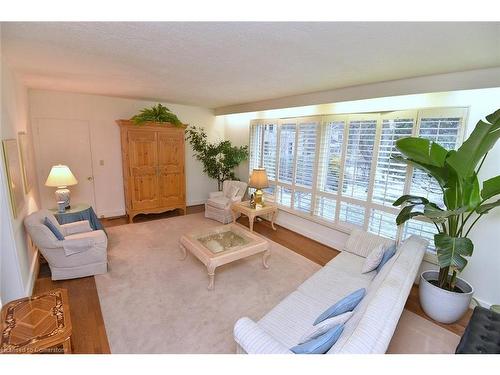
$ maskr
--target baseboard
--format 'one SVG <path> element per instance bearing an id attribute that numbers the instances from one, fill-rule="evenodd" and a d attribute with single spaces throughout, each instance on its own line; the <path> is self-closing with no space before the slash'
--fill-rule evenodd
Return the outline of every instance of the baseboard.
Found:
<path id="1" fill-rule="evenodd" d="M 195 206 L 205 204 L 206 200 L 193 200 L 195 201 L 190 201 L 186 202 L 186 205 L 189 206 Z"/>
<path id="2" fill-rule="evenodd" d="M 115 210 L 113 211 L 104 211 L 99 213 L 98 216 L 100 218 L 104 217 L 105 218 L 111 218 L 125 216 L 126 212 L 123 210 Z"/>
<path id="3" fill-rule="evenodd" d="M 489 309 L 492 305 L 492 304 L 488 302 L 478 298 L 474 297 L 472 298 L 474 298 L 471 303 L 471 306 L 469 307 L 474 308 L 477 304 L 473 301 L 476 300 L 478 302 L 480 306 L 484 307 Z"/>
<path id="4" fill-rule="evenodd" d="M 39 253 L 38 249 L 36 249 L 30 269 L 30 276 L 25 287 L 25 295 L 30 297 L 33 293 L 34 288 L 37 277 L 38 279 L 39 269 Z"/>
<path id="5" fill-rule="evenodd" d="M 344 248 L 342 243 L 337 243 L 336 241 L 332 241 L 331 239 L 308 230 L 298 226 L 288 223 L 277 220 L 275 223 L 285 228 L 304 236 L 314 240 L 322 244 L 335 249 L 340 249 Z"/>

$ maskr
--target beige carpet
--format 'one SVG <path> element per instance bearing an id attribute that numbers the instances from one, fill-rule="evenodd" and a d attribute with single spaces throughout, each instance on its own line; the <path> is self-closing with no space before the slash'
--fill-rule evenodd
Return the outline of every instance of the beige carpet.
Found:
<path id="1" fill-rule="evenodd" d="M 191 255 L 181 262 L 178 241 L 181 234 L 193 229 L 209 228 L 220 224 L 214 221 L 205 219 L 202 213 L 142 223 L 107 228 L 109 239 L 109 273 L 95 277 L 109 342 L 112 353 L 234 353 L 235 347 L 232 336 L 232 328 L 237 319 L 245 315 L 257 320 L 321 267 L 320 266 L 272 241 L 272 253 L 269 270 L 263 269 L 260 254 L 216 269 L 215 291 L 206 290 L 208 280 L 205 267 Z M 401 318 L 387 353 L 453 353 L 459 339 L 456 335 L 406 310 Z"/>
<path id="2" fill-rule="evenodd" d="M 107 228 L 109 239 L 109 259 L 110 269 L 107 274 L 96 276 L 96 282 L 107 333 L 112 353 L 234 353 L 235 349 L 232 332 L 235 321 L 242 316 L 258 319 L 321 267 L 317 264 L 273 242 L 269 270 L 263 269 L 260 254 L 216 269 L 215 291 L 206 290 L 208 281 L 206 269 L 192 254 L 181 262 L 178 242 L 181 234 L 193 229 L 198 229 L 221 225 L 214 221 L 205 219 L 202 213 L 142 223 Z"/>
<path id="3" fill-rule="evenodd" d="M 395 354 L 453 354 L 460 340 L 459 336 L 408 310 L 404 310 L 388 349 L 386 353 Z"/>

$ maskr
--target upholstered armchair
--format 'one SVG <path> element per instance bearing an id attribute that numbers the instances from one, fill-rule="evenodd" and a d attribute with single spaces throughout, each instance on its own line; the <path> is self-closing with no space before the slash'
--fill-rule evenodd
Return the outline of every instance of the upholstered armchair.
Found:
<path id="1" fill-rule="evenodd" d="M 47 261 L 51 270 L 52 280 L 70 279 L 106 273 L 107 271 L 107 237 L 103 230 L 97 230 L 93 231 L 88 221 L 81 221 L 60 225 L 54 216 L 49 210 L 43 209 L 27 216 L 24 220 L 25 227 L 33 242 Z M 48 226 L 44 224 L 46 217 L 51 223 L 64 237 L 62 240 L 58 240 L 56 236 Z"/>
<path id="2" fill-rule="evenodd" d="M 223 182 L 223 190 L 220 192 L 209 193 L 209 198 L 205 204 L 205 217 L 216 220 L 224 224 L 230 223 L 232 220 L 231 205 L 236 202 L 241 202 L 247 190 L 247 182 L 227 180 Z"/>

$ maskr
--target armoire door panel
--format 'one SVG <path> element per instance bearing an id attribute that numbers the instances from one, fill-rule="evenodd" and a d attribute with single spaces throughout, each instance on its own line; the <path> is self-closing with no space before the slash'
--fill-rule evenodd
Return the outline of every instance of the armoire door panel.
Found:
<path id="1" fill-rule="evenodd" d="M 175 130 L 170 130 L 158 134 L 159 175 L 160 205 L 176 205 L 185 202 L 184 191 L 184 146 L 183 133 Z"/>
<path id="2" fill-rule="evenodd" d="M 132 208 L 139 209 L 156 208 L 159 204 L 158 173 L 158 163 L 157 134 L 150 131 L 132 130 L 128 132 L 130 180 L 132 196 L 131 197 Z"/>

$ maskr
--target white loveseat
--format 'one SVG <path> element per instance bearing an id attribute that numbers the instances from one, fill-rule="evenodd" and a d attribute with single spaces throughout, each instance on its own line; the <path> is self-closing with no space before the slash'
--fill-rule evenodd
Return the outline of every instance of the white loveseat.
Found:
<path id="1" fill-rule="evenodd" d="M 426 240 L 417 236 L 412 236 L 399 246 L 396 253 L 382 268 L 379 272 L 374 271 L 362 275 L 361 270 L 366 257 L 376 244 L 390 245 L 393 241 L 355 229 L 350 236 L 342 252 L 307 280 L 256 323 L 247 317 L 239 319 L 235 324 L 234 333 L 238 353 L 263 354 L 293 354 L 289 349 L 298 344 L 299 340 L 310 328 L 317 317 L 329 307 L 348 294 L 360 288 L 366 288 L 367 293 L 345 325 L 342 335 L 333 347 L 329 350 L 328 354 L 341 353 L 358 354 L 385 353 L 390 342 L 421 263 L 427 244 Z"/>

